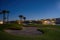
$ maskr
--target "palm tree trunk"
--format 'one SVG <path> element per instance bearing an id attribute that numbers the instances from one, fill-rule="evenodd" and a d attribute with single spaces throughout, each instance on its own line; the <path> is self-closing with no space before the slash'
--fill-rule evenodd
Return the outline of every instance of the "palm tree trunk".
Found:
<path id="1" fill-rule="evenodd" d="M 3 24 L 5 24 L 5 18 L 6 20 L 5 14 L 4 12 L 3 17 Z"/>
<path id="2" fill-rule="evenodd" d="M 9 12 L 7 15 L 7 22 L 8 24 L 9 16 Z"/>

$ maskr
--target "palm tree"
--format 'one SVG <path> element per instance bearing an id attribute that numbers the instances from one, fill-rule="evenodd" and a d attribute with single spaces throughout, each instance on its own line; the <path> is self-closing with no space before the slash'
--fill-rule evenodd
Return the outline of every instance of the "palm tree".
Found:
<path id="1" fill-rule="evenodd" d="M 10 12 L 6 10 L 2 10 L 2 12 L 0 14 L 3 14 L 3 24 L 5 24 L 6 18 L 6 14 Z M 7 17 L 8 18 L 8 14 Z M 8 20 L 9 19 L 7 19 L 7 20 Z"/>
<path id="2" fill-rule="evenodd" d="M 23 17 L 24 21 L 26 20 L 26 17 Z"/>
<path id="3" fill-rule="evenodd" d="M 7 11 L 8 15 L 7 13 L 7 23 L 9 20 L 9 11 Z"/>
<path id="4" fill-rule="evenodd" d="M 23 15 L 19 15 L 20 20 L 22 21 L 23 19 Z"/>
<path id="5" fill-rule="evenodd" d="M 22 25 L 23 15 L 19 15 L 20 21 L 20 22 Z"/>

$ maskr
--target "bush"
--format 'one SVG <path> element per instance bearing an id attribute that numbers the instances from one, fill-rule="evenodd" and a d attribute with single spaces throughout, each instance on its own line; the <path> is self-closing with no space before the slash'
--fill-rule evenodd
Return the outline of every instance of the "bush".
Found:
<path id="1" fill-rule="evenodd" d="M 23 29 L 21 28 L 23 27 L 18 24 L 2 24 L 1 26 L 0 24 L 0 29 L 1 31 L 5 29 L 10 29 L 19 30 Z"/>
<path id="2" fill-rule="evenodd" d="M 44 31 L 40 29 L 38 29 L 36 30 L 42 32 L 43 35 Z"/>

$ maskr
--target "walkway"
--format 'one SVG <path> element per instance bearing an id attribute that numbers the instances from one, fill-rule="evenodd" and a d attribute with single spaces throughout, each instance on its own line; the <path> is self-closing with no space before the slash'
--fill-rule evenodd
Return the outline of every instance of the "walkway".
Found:
<path id="1" fill-rule="evenodd" d="M 4 30 L 7 32 L 14 35 L 30 35 L 28 36 L 33 35 L 31 36 L 36 35 L 41 35 L 41 32 L 37 31 L 37 28 L 35 27 L 23 27 L 23 30 Z"/>

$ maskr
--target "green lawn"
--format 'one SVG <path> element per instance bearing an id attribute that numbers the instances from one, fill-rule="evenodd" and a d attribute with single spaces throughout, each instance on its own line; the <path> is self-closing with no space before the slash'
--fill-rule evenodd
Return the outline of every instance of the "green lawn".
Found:
<path id="1" fill-rule="evenodd" d="M 22 25 L 16 24 L 0 24 L 0 31 L 4 31 L 2 30 L 12 28 L 18 29 L 22 29 Z"/>
<path id="2" fill-rule="evenodd" d="M 25 35 L 19 36 L 12 35 L 2 31 L 0 31 L 0 40 L 60 40 L 60 26 L 58 25 L 40 25 L 36 28 L 38 28 L 44 31 L 44 34 L 33 37 L 29 36 L 23 36 Z M 2 26 L 2 28 L 3 28 L 3 27 Z"/>

